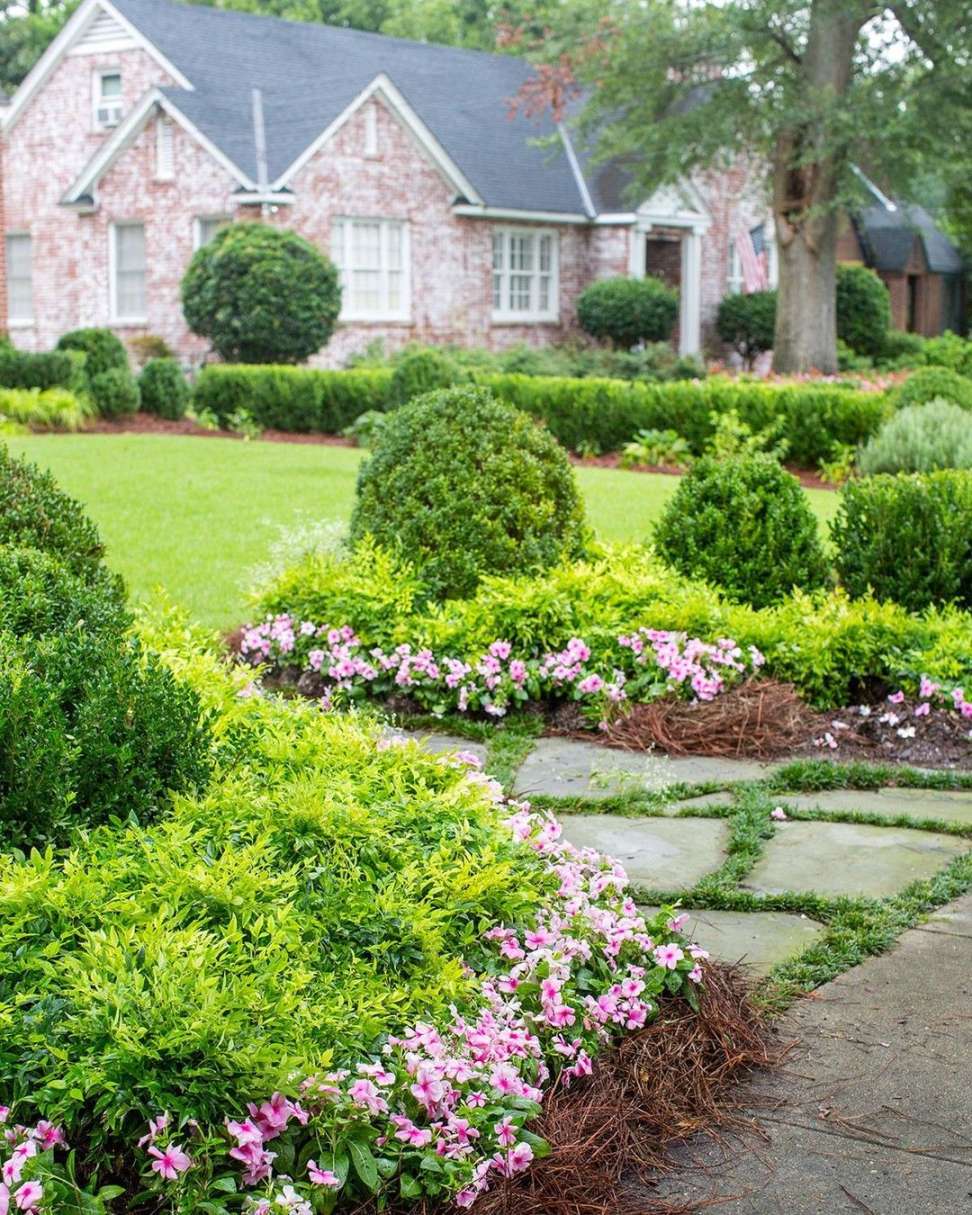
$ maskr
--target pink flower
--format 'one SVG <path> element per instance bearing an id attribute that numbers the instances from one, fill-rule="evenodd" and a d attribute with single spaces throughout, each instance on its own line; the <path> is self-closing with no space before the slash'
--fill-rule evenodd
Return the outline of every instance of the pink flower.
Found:
<path id="1" fill-rule="evenodd" d="M 43 1198 L 44 1193 L 43 1186 L 33 1181 L 28 1181 L 15 1193 L 14 1197 L 17 1208 L 22 1211 L 29 1212 L 35 1211 Z"/>
<path id="2" fill-rule="evenodd" d="M 0 1105 L 0 1125 L 5 1123 L 9 1115 L 9 1107 L 4 1105 Z"/>
<path id="3" fill-rule="evenodd" d="M 528 1143 L 519 1143 L 508 1153 L 507 1160 L 508 1168 L 510 1174 L 525 1170 L 534 1158 L 533 1150 Z"/>
<path id="4" fill-rule="evenodd" d="M 777 806 L 772 811 L 770 817 L 776 821 L 787 821 L 787 816 L 785 810 L 782 806 Z"/>
<path id="5" fill-rule="evenodd" d="M 333 1171 L 319 1168 L 314 1160 L 309 1160 L 307 1166 L 308 1176 L 313 1184 L 334 1188 L 339 1188 L 341 1184 L 340 1180 Z"/>
<path id="6" fill-rule="evenodd" d="M 179 1145 L 171 1145 L 163 1151 L 153 1145 L 148 1148 L 148 1153 L 156 1158 L 150 1168 L 166 1180 L 174 1181 L 178 1179 L 179 1174 L 184 1172 L 191 1167 L 192 1161 Z"/>
<path id="7" fill-rule="evenodd" d="M 494 1128 L 499 1144 L 504 1147 L 510 1147 L 515 1143 L 516 1139 L 517 1129 L 512 1123 L 512 1118 L 506 1115 L 501 1122 L 496 1124 Z"/>
<path id="8" fill-rule="evenodd" d="M 43 1151 L 50 1150 L 59 1145 L 64 1145 L 65 1139 L 61 1129 L 46 1121 L 40 1121 L 35 1128 L 35 1139 Z"/>
<path id="9" fill-rule="evenodd" d="M 927 700 L 915 708 L 914 713 L 914 717 L 923 717 L 929 715 L 931 707 Z"/>
<path id="10" fill-rule="evenodd" d="M 905 698 L 904 691 L 900 690 L 887 696 L 888 702 L 896 705 L 902 703 Z"/>
<path id="11" fill-rule="evenodd" d="M 922 675 L 920 683 L 919 695 L 924 699 L 928 699 L 940 690 L 940 684 L 934 682 L 926 675 Z"/>
<path id="12" fill-rule="evenodd" d="M 674 971 L 678 964 L 684 957 L 684 952 L 676 945 L 671 943 L 666 945 L 661 945 L 655 948 L 653 952 L 654 959 L 658 965 Z"/>

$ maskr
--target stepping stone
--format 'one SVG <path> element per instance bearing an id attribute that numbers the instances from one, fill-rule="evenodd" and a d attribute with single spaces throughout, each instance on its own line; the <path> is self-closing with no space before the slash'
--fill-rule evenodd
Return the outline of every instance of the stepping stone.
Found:
<path id="1" fill-rule="evenodd" d="M 972 937 L 972 894 L 967 894 L 958 900 L 939 909 L 931 915 L 928 921 L 918 926 L 921 930 L 967 937 Z"/>
<path id="2" fill-rule="evenodd" d="M 430 754 L 438 754 L 461 751 L 476 755 L 483 764 L 486 760 L 487 746 L 459 736 L 433 732 L 422 733 L 390 728 L 384 731 L 384 738 L 415 742 Z"/>
<path id="3" fill-rule="evenodd" d="M 580 797 L 599 799 L 632 792 L 658 792 L 675 783 L 731 782 L 766 778 L 773 770 L 773 766 L 745 760 L 725 760 L 707 757 L 688 757 L 670 758 L 659 752 L 630 752 L 569 739 L 543 738 L 538 741 L 518 772 L 514 792 L 519 796 Z"/>
<path id="4" fill-rule="evenodd" d="M 771 894 L 789 891 L 838 896 L 886 897 L 895 894 L 916 879 L 930 878 L 972 847 L 972 842 L 959 837 L 911 829 L 840 823 L 797 821 L 781 824 L 766 850 L 743 885 L 750 890 Z"/>
<path id="5" fill-rule="evenodd" d="M 715 792 L 691 798 L 683 799 L 670 803 L 664 807 L 664 814 L 669 815 L 675 815 L 681 812 L 691 812 L 699 809 L 711 807 L 731 807 L 734 801 L 730 792 Z"/>
<path id="6" fill-rule="evenodd" d="M 632 883 L 664 890 L 680 890 L 692 888 L 702 877 L 721 866 L 728 837 L 728 825 L 720 819 L 660 818 L 633 818 L 608 815 L 564 815 L 560 817 L 565 838 L 577 847 L 593 847 L 622 862 Z"/>
<path id="7" fill-rule="evenodd" d="M 778 912 L 745 912 L 685 909 L 690 918 L 684 931 L 687 936 L 711 952 L 715 958 L 730 963 L 743 962 L 749 974 L 765 975 L 778 963 L 799 955 L 825 933 L 824 926 L 808 917 Z M 658 908 L 641 908 L 646 915 L 654 915 Z"/>
<path id="8" fill-rule="evenodd" d="M 945 791 L 890 787 L 877 790 L 836 790 L 780 797 L 779 804 L 800 809 L 817 809 L 830 812 L 865 812 L 890 818 L 906 815 L 919 819 L 936 819 L 958 824 L 972 826 L 972 791 Z"/>

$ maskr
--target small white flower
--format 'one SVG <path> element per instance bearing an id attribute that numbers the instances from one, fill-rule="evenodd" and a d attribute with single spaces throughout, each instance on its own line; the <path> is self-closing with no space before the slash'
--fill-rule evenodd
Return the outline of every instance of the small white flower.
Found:
<path id="1" fill-rule="evenodd" d="M 914 726 L 899 727 L 896 732 L 899 737 L 903 739 L 915 738 L 916 730 Z"/>
<path id="2" fill-rule="evenodd" d="M 869 717 L 871 714 L 871 707 L 863 704 L 858 707 L 858 712 L 861 717 Z"/>

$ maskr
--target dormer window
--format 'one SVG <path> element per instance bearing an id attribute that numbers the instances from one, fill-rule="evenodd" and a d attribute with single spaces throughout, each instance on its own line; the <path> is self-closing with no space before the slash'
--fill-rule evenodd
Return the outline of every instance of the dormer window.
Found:
<path id="1" fill-rule="evenodd" d="M 118 126 L 121 121 L 123 110 L 122 85 L 121 72 L 112 70 L 98 73 L 95 82 L 95 128 L 101 130 L 107 130 Z"/>

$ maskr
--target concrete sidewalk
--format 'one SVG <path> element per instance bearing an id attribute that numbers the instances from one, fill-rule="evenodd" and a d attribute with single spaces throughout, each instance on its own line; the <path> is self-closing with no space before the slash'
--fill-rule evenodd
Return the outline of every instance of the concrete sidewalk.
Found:
<path id="1" fill-rule="evenodd" d="M 972 1215 L 972 894 L 941 910 L 929 923 L 905 934 L 891 953 L 868 961 L 801 1001 L 780 1024 L 781 1041 L 799 1040 L 780 1071 L 754 1080 L 749 1087 L 753 1112 L 765 1136 L 717 1145 L 705 1140 L 691 1142 L 677 1153 L 681 1168 L 664 1181 L 656 1196 L 687 1201 L 721 1199 L 712 1209 L 730 1215 Z"/>

